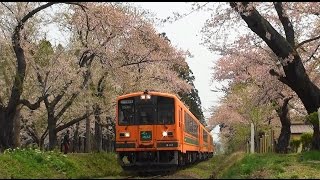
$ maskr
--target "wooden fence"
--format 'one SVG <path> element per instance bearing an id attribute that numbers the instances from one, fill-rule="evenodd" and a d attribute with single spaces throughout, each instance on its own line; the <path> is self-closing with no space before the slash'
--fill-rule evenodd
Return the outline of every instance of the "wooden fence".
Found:
<path id="1" fill-rule="evenodd" d="M 69 152 L 78 153 L 83 153 L 87 152 L 86 147 L 86 137 L 82 136 L 79 136 L 79 138 L 77 141 L 72 137 L 71 136 L 71 141 L 69 149 Z M 101 150 L 107 152 L 114 152 L 114 140 L 110 137 L 103 137 L 101 141 Z M 90 139 L 90 150 L 93 151 L 97 151 L 96 144 L 96 142 L 92 133 Z M 64 151 L 62 143 L 60 143 L 60 151 L 62 152 Z"/>
<path id="2" fill-rule="evenodd" d="M 269 130 L 263 134 L 259 135 L 255 137 L 255 153 L 262 153 L 275 152 L 275 144 L 276 146 L 274 135 L 274 131 L 275 130 L 271 129 Z M 246 152 L 249 153 L 250 153 L 250 141 L 247 141 L 246 148 Z"/>

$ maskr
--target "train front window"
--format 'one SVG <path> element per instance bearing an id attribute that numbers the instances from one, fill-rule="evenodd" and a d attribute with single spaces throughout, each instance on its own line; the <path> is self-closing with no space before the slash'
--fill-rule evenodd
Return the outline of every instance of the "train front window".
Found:
<path id="1" fill-rule="evenodd" d="M 134 124 L 134 99 L 132 98 L 128 98 L 130 99 L 124 99 L 119 101 L 119 125 L 127 125 Z"/>
<path id="2" fill-rule="evenodd" d="M 156 112 L 154 106 L 152 105 L 141 105 L 137 107 L 137 122 L 138 120 L 137 124 L 154 124 L 156 116 L 155 117 Z"/>
<path id="3" fill-rule="evenodd" d="M 174 100 L 173 98 L 151 95 L 150 99 L 143 99 L 138 96 L 120 100 L 118 103 L 119 109 L 118 113 L 119 125 L 141 125 L 164 124 L 175 124 L 174 117 Z"/>
<path id="4" fill-rule="evenodd" d="M 151 98 L 149 99 L 140 99 L 140 97 L 137 97 L 136 100 L 136 124 L 146 125 L 147 124 L 155 124 L 156 120 L 156 112 L 157 114 L 156 108 L 156 104 L 157 96 L 151 96 Z"/>

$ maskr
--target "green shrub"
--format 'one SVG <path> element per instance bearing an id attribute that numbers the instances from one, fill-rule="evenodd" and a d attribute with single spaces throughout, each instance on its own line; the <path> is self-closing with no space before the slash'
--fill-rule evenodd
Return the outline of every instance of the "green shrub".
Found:
<path id="1" fill-rule="evenodd" d="M 302 160 L 306 161 L 311 160 L 320 161 L 320 152 L 318 151 L 309 151 L 307 152 L 303 152 L 302 155 Z"/>
<path id="2" fill-rule="evenodd" d="M 312 113 L 307 116 L 307 120 L 312 123 L 312 124 L 317 125 L 319 124 L 318 113 L 319 112 L 314 112 Z"/>
<path id="3" fill-rule="evenodd" d="M 290 147 L 291 147 L 293 152 L 297 152 L 298 149 L 301 143 L 301 140 L 298 139 L 294 139 L 290 141 Z"/>
<path id="4" fill-rule="evenodd" d="M 312 139 L 312 135 L 313 137 L 312 133 L 304 133 L 301 135 L 302 151 L 309 151 L 311 147 Z"/>

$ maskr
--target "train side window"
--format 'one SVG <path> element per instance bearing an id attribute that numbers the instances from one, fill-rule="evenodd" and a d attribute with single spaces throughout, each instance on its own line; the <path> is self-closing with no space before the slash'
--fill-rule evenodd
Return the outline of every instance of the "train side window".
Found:
<path id="1" fill-rule="evenodd" d="M 182 116 L 182 108 L 179 108 L 179 128 L 181 126 Z"/>

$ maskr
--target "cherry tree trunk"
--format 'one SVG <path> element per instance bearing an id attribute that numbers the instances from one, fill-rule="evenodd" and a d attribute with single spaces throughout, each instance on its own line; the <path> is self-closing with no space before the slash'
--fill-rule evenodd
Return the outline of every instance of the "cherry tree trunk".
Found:
<path id="1" fill-rule="evenodd" d="M 74 132 L 73 143 L 73 152 L 80 152 L 79 148 L 80 150 L 79 144 L 80 146 L 79 139 L 79 121 L 76 125 L 76 128 Z"/>
<path id="2" fill-rule="evenodd" d="M 48 123 L 49 139 L 49 150 L 52 150 L 56 147 L 57 143 L 57 139 L 56 124 L 55 120 L 53 116 L 48 115 Z"/>
<path id="3" fill-rule="evenodd" d="M 281 106 L 277 109 L 276 110 L 278 115 L 280 119 L 281 125 L 281 131 L 280 135 L 278 139 L 278 143 L 276 147 L 276 152 L 281 153 L 288 153 L 288 150 L 291 133 L 291 122 L 288 116 L 288 104 L 291 98 L 293 97 L 287 97 L 283 99 L 283 102 Z"/>
<path id="4" fill-rule="evenodd" d="M 14 133 L 14 147 L 17 148 L 15 147 L 20 147 L 20 134 L 21 124 L 20 119 L 21 121 L 21 115 L 20 110 L 21 112 L 22 105 L 18 105 L 17 108 L 16 113 L 14 117 L 14 123 L 13 121 L 14 125 L 13 127 Z"/>
<path id="5" fill-rule="evenodd" d="M 102 148 L 102 137 L 101 120 L 100 115 L 99 115 L 101 110 L 99 106 L 99 105 L 96 104 L 94 107 L 95 123 L 95 136 L 96 146 L 96 150 L 99 152 L 101 152 Z"/>
<path id="6" fill-rule="evenodd" d="M 281 131 L 280 136 L 279 134 L 278 142 L 276 148 L 276 152 L 279 153 L 288 153 L 288 148 L 291 134 L 290 127 L 290 121 L 289 124 L 282 124 Z"/>
<path id="7" fill-rule="evenodd" d="M 91 152 L 91 148 L 90 135 L 90 117 L 89 115 L 86 119 L 86 145 L 85 152 L 87 153 Z M 89 109 L 87 106 L 87 114 L 89 114 Z"/>
<path id="8" fill-rule="evenodd" d="M 14 147 L 14 133 L 13 129 L 14 123 L 14 112 L 8 113 L 5 111 L 0 111 L 0 151 L 4 151 L 5 149 Z"/>

